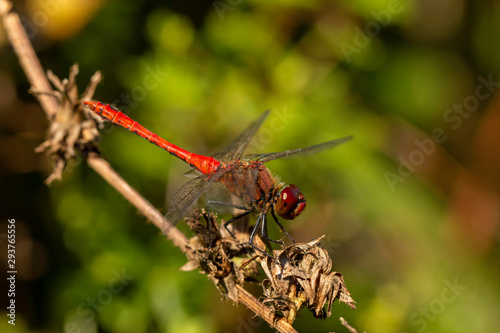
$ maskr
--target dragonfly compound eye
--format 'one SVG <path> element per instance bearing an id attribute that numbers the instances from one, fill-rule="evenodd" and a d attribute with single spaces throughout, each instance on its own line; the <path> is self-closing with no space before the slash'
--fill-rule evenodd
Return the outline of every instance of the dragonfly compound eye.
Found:
<path id="1" fill-rule="evenodd" d="M 300 190 L 296 185 L 290 184 L 281 191 L 279 197 L 274 206 L 274 208 L 278 215 L 283 218 L 289 220 L 293 219 L 299 215 L 306 207 L 306 202 L 304 194 Z"/>

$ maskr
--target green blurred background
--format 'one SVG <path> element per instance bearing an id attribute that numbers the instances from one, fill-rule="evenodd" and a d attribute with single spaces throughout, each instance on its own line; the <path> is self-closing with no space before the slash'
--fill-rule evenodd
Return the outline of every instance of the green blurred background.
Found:
<path id="1" fill-rule="evenodd" d="M 498 332 L 499 299 L 500 181 L 500 99 L 497 90 L 500 65 L 500 5 L 494 1 L 369 0 L 343 1 L 302 0 L 142 1 L 27 0 L 15 2 L 44 68 L 66 78 L 70 64 L 80 64 L 78 82 L 81 92 L 96 69 L 105 76 L 94 97 L 100 101 L 114 104 L 163 137 L 194 152 L 209 154 L 236 135 L 267 108 L 273 113 L 253 147 L 255 153 L 296 148 L 352 134 L 356 139 L 333 150 L 305 158 L 271 161 L 267 166 L 284 181 L 298 185 L 308 197 L 307 210 L 287 227 L 298 242 L 326 234 L 324 245 L 334 258 L 334 270 L 342 272 L 358 308 L 354 311 L 336 301 L 331 318 L 321 321 L 304 310 L 293 326 L 300 332 L 347 332 L 337 317 L 344 316 L 354 327 L 369 332 Z M 16 327 L 6 324 L 7 285 L 2 278 L 1 332 L 274 332 L 243 307 L 222 300 L 211 282 L 197 272 L 178 272 L 186 258 L 82 160 L 73 161 L 64 174 L 64 179 L 48 188 L 42 182 L 51 173 L 51 160 L 33 151 L 44 139 L 48 121 L 34 98 L 27 93 L 29 84 L 5 36 L 0 29 L 0 141 L 2 271 L 6 271 L 7 218 L 16 219 L 17 243 Z M 183 182 L 187 167 L 167 153 L 124 130 L 107 125 L 102 134 L 102 154 L 126 180 L 163 212 L 170 197 Z M 249 286 L 255 295 L 262 293 L 258 286 Z"/>

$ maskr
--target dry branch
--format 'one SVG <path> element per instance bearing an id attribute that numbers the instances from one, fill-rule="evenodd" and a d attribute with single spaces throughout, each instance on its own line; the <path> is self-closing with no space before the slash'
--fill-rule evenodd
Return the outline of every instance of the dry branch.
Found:
<path id="1" fill-rule="evenodd" d="M 3 19 L 3 24 L 10 42 L 16 54 L 25 73 L 31 84 L 34 91 L 39 91 L 48 92 L 52 90 L 51 86 L 44 72 L 37 56 L 22 24 L 18 14 L 12 11 L 12 4 L 10 1 L 0 0 L 0 14 Z M 53 96 L 47 95 L 38 95 L 37 97 L 43 109 L 49 118 L 57 113 L 58 106 L 57 100 Z"/>

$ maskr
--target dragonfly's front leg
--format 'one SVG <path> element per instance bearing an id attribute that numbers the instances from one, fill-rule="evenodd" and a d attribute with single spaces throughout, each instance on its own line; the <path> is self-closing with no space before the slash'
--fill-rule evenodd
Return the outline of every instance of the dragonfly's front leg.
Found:
<path id="1" fill-rule="evenodd" d="M 254 238 L 257 230 L 259 229 L 259 225 L 265 221 L 265 214 L 260 214 L 254 227 L 249 238 L 249 243 L 253 248 L 259 252 L 260 252 L 273 260 L 275 258 L 266 252 L 260 249 L 256 246 L 253 243 Z"/>
<path id="2" fill-rule="evenodd" d="M 275 214 L 274 209 L 271 209 L 271 213 L 273 217 L 273 218 L 280 228 L 293 243 L 296 243 L 292 237 L 290 236 L 281 223 L 278 219 L 276 215 Z"/>
<path id="3" fill-rule="evenodd" d="M 282 245 L 283 248 L 284 246 L 284 245 L 283 241 L 273 239 L 268 236 L 267 227 L 267 214 L 263 214 L 263 219 L 261 227 L 261 235 L 263 239 L 269 241 Z"/>

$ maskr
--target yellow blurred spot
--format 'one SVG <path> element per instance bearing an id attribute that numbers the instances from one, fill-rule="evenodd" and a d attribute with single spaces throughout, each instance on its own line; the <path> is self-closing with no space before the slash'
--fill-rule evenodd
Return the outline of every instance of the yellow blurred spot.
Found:
<path id="1" fill-rule="evenodd" d="M 161 11 L 155 11 L 148 19 L 147 25 L 150 36 L 157 42 L 159 46 L 170 52 L 178 54 L 183 54 L 188 51 L 194 38 L 195 33 L 194 29 L 189 20 L 179 15 L 169 13 Z"/>
<path id="2" fill-rule="evenodd" d="M 305 89 L 310 81 L 312 73 L 312 68 L 309 62 L 305 59 L 299 53 L 291 52 L 280 61 L 275 68 L 272 74 L 273 82 L 276 90 L 283 93 L 294 94 L 298 93 Z"/>
<path id="3" fill-rule="evenodd" d="M 405 317 L 409 302 L 407 292 L 400 287 L 394 284 L 380 286 L 377 297 L 365 308 L 365 312 L 360 317 L 360 327 L 366 328 L 367 331 L 375 333 L 381 332 L 385 333 L 400 332 L 408 318 Z"/>
<path id="4" fill-rule="evenodd" d="M 44 1 L 38 0 L 27 0 L 26 4 L 29 13 L 27 18 L 31 25 L 28 29 L 35 33 L 39 31 L 51 38 L 57 40 L 63 40 L 79 32 L 82 27 L 86 25 L 93 15 L 103 4 L 105 0 L 48 0 Z"/>

